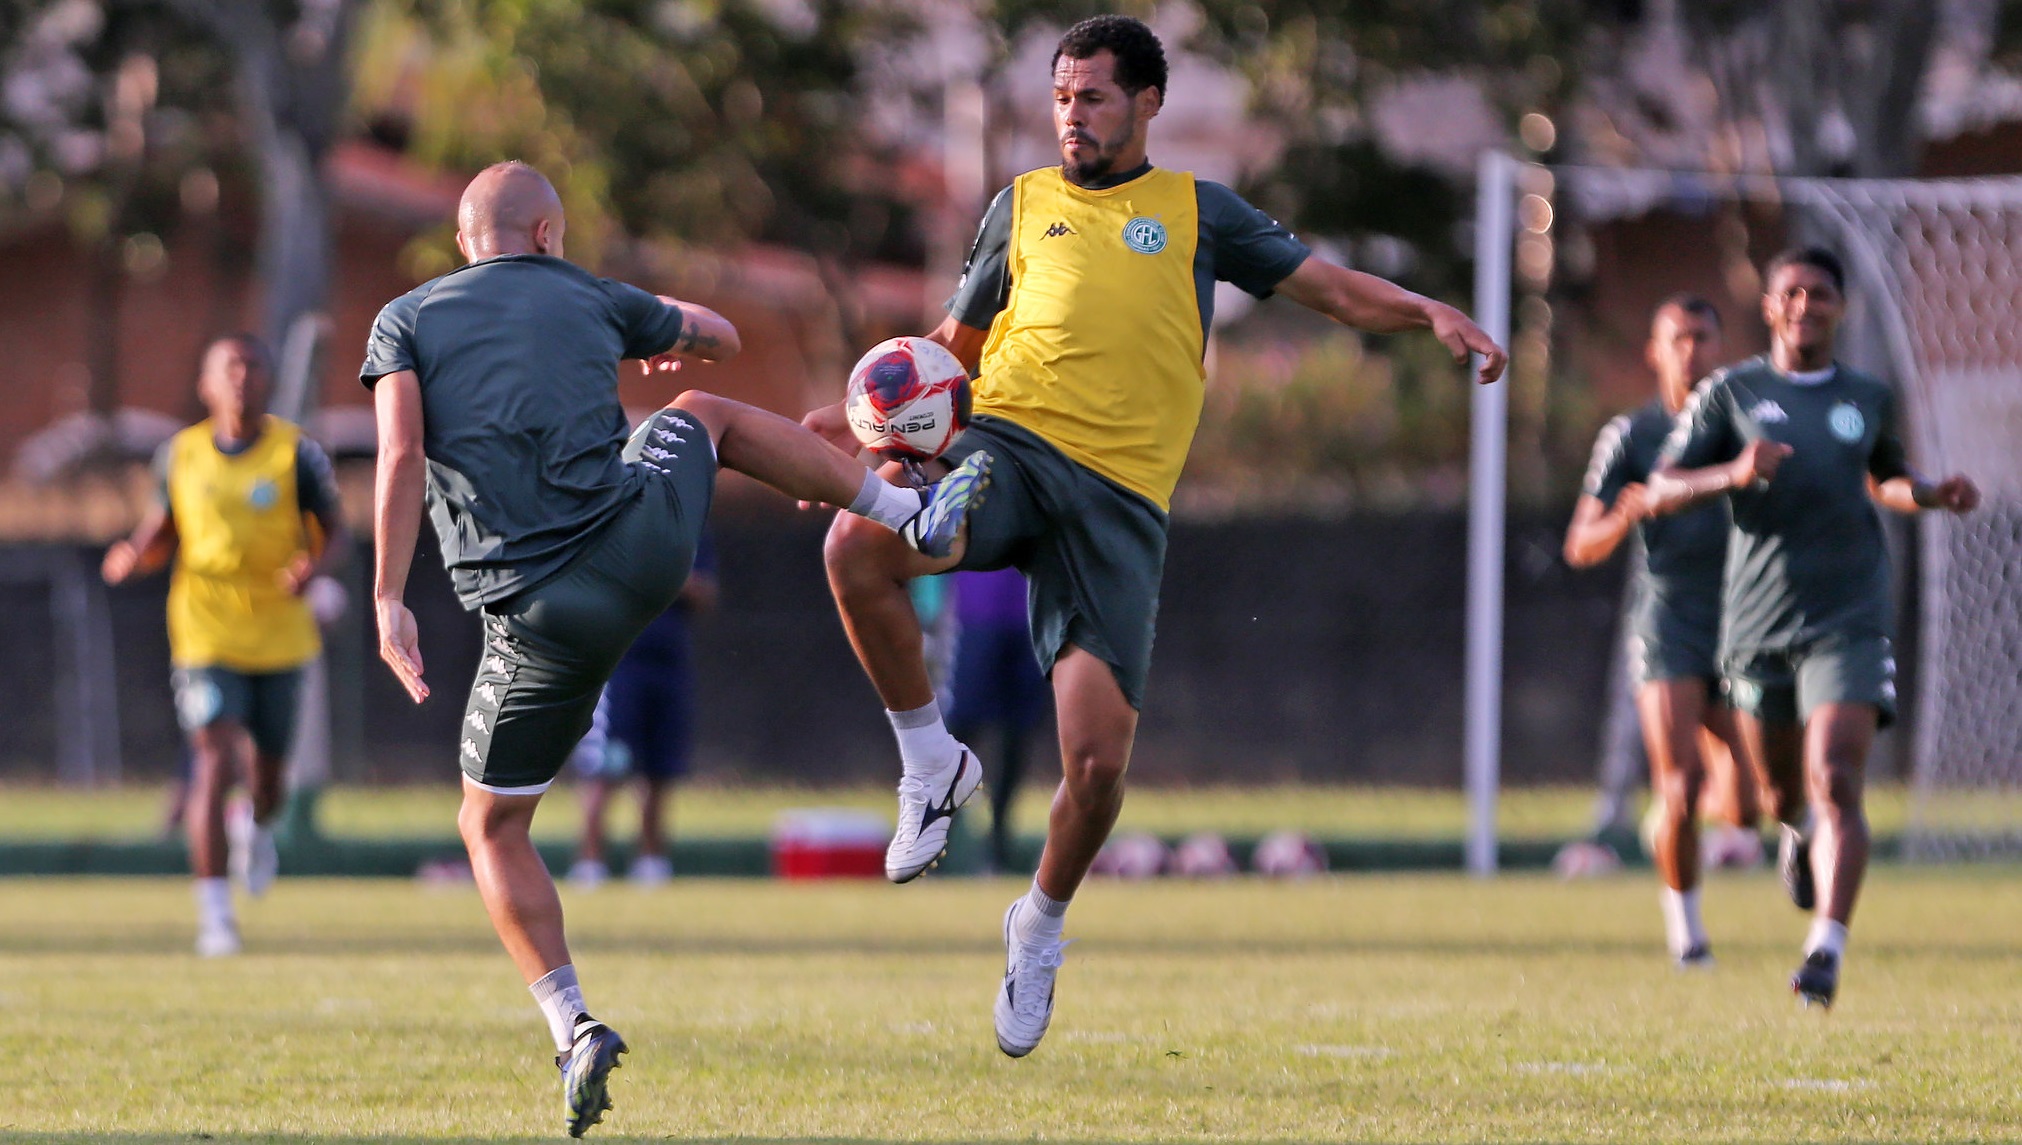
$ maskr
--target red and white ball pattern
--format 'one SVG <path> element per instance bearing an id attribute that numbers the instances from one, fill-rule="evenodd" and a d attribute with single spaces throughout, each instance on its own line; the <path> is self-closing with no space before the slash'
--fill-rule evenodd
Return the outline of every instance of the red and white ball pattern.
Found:
<path id="1" fill-rule="evenodd" d="M 942 455 L 967 425 L 970 412 L 970 391 L 967 371 L 949 350 L 928 338 L 905 336 L 883 341 L 864 355 L 851 371 L 845 407 L 846 417 L 861 444 L 888 459 L 926 461 Z"/>

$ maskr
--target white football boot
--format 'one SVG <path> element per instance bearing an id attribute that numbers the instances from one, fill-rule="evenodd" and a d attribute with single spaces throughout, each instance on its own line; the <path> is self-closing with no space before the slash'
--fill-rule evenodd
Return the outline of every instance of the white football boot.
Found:
<path id="1" fill-rule="evenodd" d="M 1022 896 L 1007 909 L 1004 919 L 1004 939 L 1006 947 L 1006 970 L 993 1010 L 996 1039 L 1001 1052 L 1016 1059 L 1027 1055 L 1035 1049 L 1047 1031 L 1053 1009 L 1056 975 L 1064 960 L 1065 941 L 1044 940 L 1034 943 L 1019 940 L 1013 922 L 1020 909 L 1028 909 Z"/>
<path id="2" fill-rule="evenodd" d="M 892 883 L 906 883 L 933 868 L 945 854 L 956 811 L 972 797 L 981 784 L 981 766 L 977 756 L 964 745 L 955 760 L 942 770 L 928 777 L 903 776 L 898 786 L 899 807 L 897 826 L 886 853 L 886 873 Z"/>
<path id="3" fill-rule="evenodd" d="M 242 941 L 235 922 L 228 920 L 200 923 L 195 943 L 195 952 L 199 957 L 208 958 L 227 957 L 239 954 L 242 949 Z"/>

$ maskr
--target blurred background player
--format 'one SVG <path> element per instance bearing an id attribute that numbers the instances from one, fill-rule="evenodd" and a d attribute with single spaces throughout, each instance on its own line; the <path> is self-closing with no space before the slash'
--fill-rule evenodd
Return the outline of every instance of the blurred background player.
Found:
<path id="1" fill-rule="evenodd" d="M 885 861 L 888 878 L 901 884 L 922 875 L 944 855 L 954 815 L 980 784 L 980 761 L 948 731 L 931 687 L 906 581 L 952 568 L 1019 568 L 1030 579 L 1034 651 L 1052 681 L 1064 768 L 1036 878 L 1004 916 L 1006 968 L 993 1013 L 998 1048 L 1016 1058 L 1035 1050 L 1050 1023 L 1065 912 L 1117 818 L 1149 664 L 1172 494 L 1199 421 L 1204 395 L 1203 358 L 1216 281 L 1229 281 L 1261 298 L 1276 291 L 1343 324 L 1377 332 L 1430 329 L 1457 359 L 1482 354 L 1481 382 L 1499 377 L 1505 353 L 1461 312 L 1377 278 L 1330 264 L 1228 188 L 1150 164 L 1147 131 L 1167 95 L 1164 47 L 1147 25 L 1125 16 L 1098 16 L 1076 24 L 1060 40 L 1052 61 L 1053 123 L 1063 162 L 1022 175 L 989 206 L 947 318 L 932 336 L 975 372 L 975 420 L 958 449 L 988 449 L 997 462 L 990 499 L 973 514 L 960 558 L 930 559 L 847 516 L 836 519 L 825 552 L 831 586 L 855 651 L 886 707 L 902 759 L 898 823 Z M 840 403 L 811 412 L 805 421 L 834 442 L 855 446 Z"/>
<path id="2" fill-rule="evenodd" d="M 946 555 L 987 477 L 989 458 L 976 454 L 928 492 L 895 486 L 790 420 L 700 391 L 687 391 L 628 435 L 616 383 L 620 359 L 645 359 L 647 370 L 675 368 L 682 355 L 721 361 L 741 349 L 736 328 L 711 310 L 594 276 L 563 259 L 566 219 L 553 185 L 524 162 L 490 166 L 471 181 L 459 203 L 457 243 L 468 263 L 388 303 L 375 321 L 360 377 L 375 395 L 379 453 L 375 505 L 375 605 L 381 656 L 417 704 L 427 698 L 416 620 L 403 599 L 425 501 L 454 587 L 466 609 L 483 611 L 485 642 L 466 707 L 458 750 L 464 789 L 458 822 L 490 920 L 544 1013 L 558 1052 L 568 1133 L 579 1137 L 610 1108 L 607 1079 L 627 1047 L 615 1030 L 589 1016 L 568 947 L 556 887 L 528 833 L 541 798 L 589 727 L 603 688 L 630 643 L 674 602 L 691 567 L 720 466 L 742 472 L 797 499 L 849 507 L 929 553 Z"/>
<path id="3" fill-rule="evenodd" d="M 1850 921 L 1870 852 L 1863 792 L 1865 762 L 1876 732 L 1896 718 L 1895 656 L 1890 645 L 1890 569 L 1881 524 L 1870 498 L 1904 514 L 1934 507 L 1965 514 L 1979 504 L 1978 488 L 1962 474 L 1933 483 L 1911 470 L 1900 438 L 1895 393 L 1887 383 L 1844 366 L 1834 359 L 1835 333 L 1844 312 L 1844 272 L 1837 256 L 1821 248 L 1780 252 L 1764 269 L 1763 315 L 1771 335 L 1770 353 L 1723 370 L 1695 391 L 1664 449 L 1647 495 L 1653 513 L 1674 513 L 1724 493 L 1731 507 L 1730 551 L 1723 597 L 1722 664 L 1743 744 L 1764 778 L 1772 812 L 1782 825 L 1780 868 L 1794 904 L 1816 914 L 1791 988 L 1806 1002 L 1831 1006 L 1836 990 Z"/>
<path id="4" fill-rule="evenodd" d="M 915 584 L 944 579 L 952 584 L 953 649 L 946 687 L 949 733 L 964 743 L 976 742 L 992 728 L 998 733 L 995 770 L 990 779 L 991 820 L 988 858 L 995 873 L 1018 868 L 1012 849 L 1012 807 L 1028 764 L 1033 737 L 1045 719 L 1049 699 L 1046 680 L 1033 653 L 1025 578 L 1015 567 L 987 571 L 963 570 L 943 578 L 923 578 Z"/>
<path id="5" fill-rule="evenodd" d="M 642 887 L 663 883 L 671 876 L 666 807 L 672 785 L 687 774 L 695 724 L 695 684 L 691 625 L 694 617 L 712 610 L 718 595 L 715 554 L 708 530 L 702 530 L 693 568 L 674 604 L 648 625 L 622 657 L 599 703 L 592 730 L 577 753 L 583 780 L 584 830 L 570 878 L 579 888 L 594 888 L 609 879 L 604 826 L 610 797 L 634 776 L 639 780 L 640 828 L 627 878 Z"/>
<path id="6" fill-rule="evenodd" d="M 111 545 L 102 563 L 102 577 L 111 586 L 159 569 L 174 557 L 167 611 L 177 717 L 188 739 L 190 769 L 183 820 L 198 906 L 197 953 L 207 956 L 232 955 L 242 946 L 227 875 L 228 859 L 250 895 L 264 894 L 279 866 L 271 825 L 283 802 L 283 766 L 294 732 L 302 668 L 321 652 L 316 620 L 303 594 L 323 558 L 336 558 L 346 543 L 330 464 L 324 452 L 295 425 L 265 413 L 272 369 L 265 347 L 250 335 L 234 334 L 212 341 L 202 359 L 197 392 L 209 418 L 174 435 L 156 455 L 157 497 L 130 538 Z M 225 803 L 235 775 L 243 775 L 250 795 L 251 818 L 238 840 L 227 839 Z"/>
<path id="7" fill-rule="evenodd" d="M 1658 397 L 1633 413 L 1614 418 L 1600 433 L 1564 545 L 1565 560 L 1575 568 L 1591 567 L 1610 557 L 1633 530 L 1638 540 L 1630 574 L 1634 585 L 1629 627 L 1632 665 L 1654 800 L 1652 855 L 1664 885 L 1661 899 L 1670 953 L 1681 967 L 1711 963 L 1710 945 L 1702 923 L 1699 900 L 1701 854 L 1698 820 L 1703 792 L 1718 790 L 1731 828 L 1753 834 L 1759 814 L 1754 777 L 1736 760 L 1734 720 L 1721 695 L 1717 660 L 1722 576 L 1729 528 L 1726 506 L 1710 503 L 1670 517 L 1652 518 L 1646 510 L 1646 483 L 1676 417 L 1697 383 L 1720 361 L 1722 326 L 1714 305 L 1694 295 L 1674 295 L 1654 310 L 1645 356 L 1658 381 Z"/>

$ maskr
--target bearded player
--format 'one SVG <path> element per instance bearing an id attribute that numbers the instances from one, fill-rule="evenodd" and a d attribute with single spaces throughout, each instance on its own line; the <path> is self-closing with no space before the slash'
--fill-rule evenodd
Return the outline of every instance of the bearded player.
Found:
<path id="1" fill-rule="evenodd" d="M 1765 779 L 1771 811 L 1782 825 L 1780 869 L 1794 904 L 1815 914 L 1791 988 L 1807 1004 L 1831 1005 L 1836 995 L 1849 925 L 1868 861 L 1869 835 L 1863 800 L 1864 766 L 1875 734 L 1896 718 L 1895 660 L 1890 643 L 1890 573 L 1881 525 L 1870 498 L 1900 513 L 1939 508 L 1960 515 L 1977 507 L 1980 492 L 1963 474 L 1932 483 L 1910 468 L 1899 433 L 1896 399 L 1888 384 L 1835 361 L 1833 341 L 1845 307 L 1844 271 L 1836 255 L 1821 248 L 1781 252 L 1764 269 L 1763 315 L 1771 335 L 1771 352 L 1718 373 L 1695 391 L 1666 445 L 1648 491 L 1652 512 L 1669 514 L 1724 494 L 1732 511 L 1723 603 L 1722 666 L 1744 745 Z"/>
<path id="2" fill-rule="evenodd" d="M 1063 162 L 1021 176 L 991 203 L 946 321 L 932 335 L 974 372 L 975 421 L 959 450 L 987 450 L 996 459 L 989 502 L 970 516 L 960 558 L 930 559 L 849 518 L 837 518 L 825 551 L 831 586 L 856 652 L 888 710 L 902 760 L 898 826 L 885 860 L 888 877 L 902 883 L 921 875 L 944 853 L 953 815 L 980 784 L 980 761 L 948 733 L 931 689 L 906 581 L 950 568 L 1019 568 L 1028 577 L 1032 642 L 1055 694 L 1063 771 L 1035 884 L 1004 915 L 1007 967 L 994 1012 L 998 1047 L 1015 1058 L 1036 1049 L 1049 1024 L 1065 912 L 1118 815 L 1149 662 L 1167 535 L 1167 511 L 1203 405 L 1203 349 L 1216 281 L 1229 281 L 1262 298 L 1276 291 L 1347 325 L 1374 331 L 1429 329 L 1460 359 L 1480 353 L 1483 383 L 1501 375 L 1503 351 L 1459 311 L 1373 277 L 1329 264 L 1225 187 L 1151 165 L 1146 136 L 1166 97 L 1167 70 L 1162 46 L 1145 24 L 1105 15 L 1077 24 L 1061 39 L 1052 64 L 1054 122 Z M 806 423 L 836 442 L 854 445 L 840 404 L 809 413 Z"/>
<path id="3" fill-rule="evenodd" d="M 1591 567 L 1607 559 L 1633 531 L 1639 544 L 1632 568 L 1631 661 L 1638 684 L 1637 703 L 1657 806 L 1652 854 L 1663 884 L 1660 900 L 1670 954 L 1681 968 L 1711 965 L 1710 943 L 1701 920 L 1699 808 L 1710 779 L 1723 789 L 1721 802 L 1740 828 L 1754 832 L 1757 802 L 1754 778 L 1740 762 L 1733 720 L 1720 692 L 1717 659 L 1721 592 L 1728 526 L 1726 506 L 1708 503 L 1671 517 L 1650 517 L 1645 486 L 1675 419 L 1698 381 L 1719 361 L 1722 332 L 1718 310 L 1703 298 L 1680 294 L 1661 302 L 1653 316 L 1645 356 L 1658 381 L 1658 397 L 1634 413 L 1615 417 L 1598 436 L 1584 486 L 1565 540 L 1565 559 L 1575 568 Z"/>
<path id="4" fill-rule="evenodd" d="M 651 369 L 729 358 L 740 349 L 736 328 L 710 310 L 593 276 L 563 259 L 566 218 L 554 187 L 532 167 L 514 162 L 489 167 L 472 181 L 459 203 L 457 243 L 469 263 L 388 303 L 375 321 L 360 378 L 374 390 L 379 436 L 375 518 L 375 601 L 381 655 L 417 704 L 428 697 L 414 616 L 404 604 L 404 590 L 426 502 L 452 582 L 466 608 L 483 613 L 485 646 L 466 706 L 459 746 L 464 792 L 458 822 L 488 915 L 546 1018 L 557 1049 L 569 1135 L 580 1136 L 610 1107 L 607 1079 L 627 1047 L 615 1031 L 590 1016 L 567 945 L 556 887 L 528 832 L 541 797 L 591 724 L 596 702 L 622 654 L 649 624 L 675 602 L 690 571 L 719 466 L 740 471 L 797 498 L 849 507 L 926 553 L 947 553 L 987 479 L 989 457 L 975 454 L 930 491 L 899 488 L 788 419 L 702 392 L 689 390 L 628 435 L 616 389 L 619 360 L 639 358 Z"/>

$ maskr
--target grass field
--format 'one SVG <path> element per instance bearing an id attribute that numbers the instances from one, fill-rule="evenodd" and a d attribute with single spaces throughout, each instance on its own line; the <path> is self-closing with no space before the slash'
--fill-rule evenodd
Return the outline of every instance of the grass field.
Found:
<path id="1" fill-rule="evenodd" d="M 1013 1063 L 993 1048 L 988 1006 L 1001 966 L 995 933 L 1013 882 L 943 880 L 910 887 L 689 880 L 653 892 L 617 887 L 567 899 L 578 959 L 594 1011 L 622 1029 L 636 1050 L 615 1080 L 616 1110 L 592 1139 L 874 1141 L 1969 1141 L 2022 1139 L 2022 869 L 1878 869 L 1855 931 L 1840 1005 L 1831 1014 L 1799 1011 L 1784 986 L 1804 925 L 1768 875 L 1715 878 L 1705 908 L 1721 963 L 1712 973 L 1676 974 L 1662 958 L 1652 882 L 1638 876 L 1567 885 L 1540 878 L 1344 877 L 1299 884 L 1091 884 L 1075 907 L 1053 1034 L 1032 1058 Z M 189 956 L 190 896 L 182 880 L 0 880 L 1 1137 L 27 1141 L 397 1141 L 558 1139 L 558 1090 L 542 1025 L 468 890 L 368 880 L 288 881 L 243 914 L 249 954 L 213 963 Z"/>

